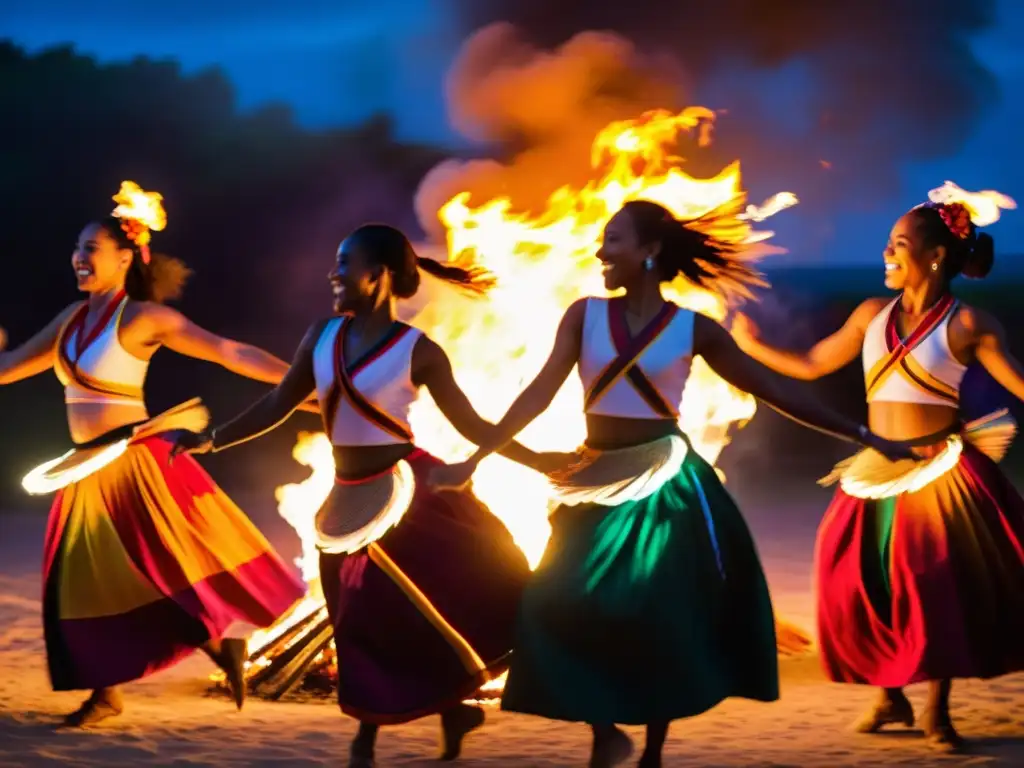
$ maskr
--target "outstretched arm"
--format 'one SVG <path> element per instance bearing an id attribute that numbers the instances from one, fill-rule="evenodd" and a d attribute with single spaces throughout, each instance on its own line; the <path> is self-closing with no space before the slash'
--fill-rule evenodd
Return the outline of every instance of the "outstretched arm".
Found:
<path id="1" fill-rule="evenodd" d="M 413 352 L 412 370 L 413 380 L 417 386 L 425 386 L 441 412 L 462 436 L 478 446 L 494 436 L 495 425 L 483 419 L 477 412 L 455 379 L 449 358 L 442 348 L 429 338 L 420 337 Z M 528 466 L 537 466 L 537 453 L 514 441 L 497 452 L 516 462 Z"/>
<path id="2" fill-rule="evenodd" d="M 492 428 L 478 443 L 481 448 L 465 463 L 476 464 L 488 455 L 507 446 L 520 431 L 547 409 L 577 362 L 579 357 L 585 307 L 585 300 L 579 300 L 568 309 L 558 327 L 552 352 L 539 373 L 515 400 L 499 423 Z"/>
<path id="3" fill-rule="evenodd" d="M 275 388 L 238 416 L 224 424 L 201 434 L 188 433 L 179 437 L 173 453 L 185 451 L 199 452 L 218 451 L 261 435 L 273 429 L 284 421 L 313 393 L 315 386 L 312 357 L 313 349 L 323 325 L 318 323 L 308 331 L 295 354 L 292 364 L 281 381 Z"/>
<path id="4" fill-rule="evenodd" d="M 724 328 L 707 316 L 699 315 L 695 318 L 694 335 L 694 349 L 720 377 L 736 388 L 749 393 L 786 417 L 809 428 L 849 441 L 871 446 L 891 458 L 912 457 L 911 451 L 875 437 L 866 427 L 816 403 L 803 392 L 792 392 L 787 388 L 776 385 L 758 362 L 744 354 Z"/>
<path id="5" fill-rule="evenodd" d="M 885 299 L 869 299 L 858 306 L 839 330 L 816 344 L 807 352 L 788 351 L 773 347 L 760 340 L 756 327 L 745 315 L 738 315 L 733 323 L 732 334 L 741 351 L 763 365 L 785 376 L 801 380 L 813 380 L 837 371 L 854 360 L 861 351 L 868 323 L 885 307 Z"/>
<path id="6" fill-rule="evenodd" d="M 10 384 L 44 372 L 53 366 L 56 348 L 56 340 L 61 328 L 68 320 L 73 312 L 81 306 L 81 302 L 76 302 L 65 309 L 45 327 L 26 342 L 13 350 L 6 350 L 6 333 L 0 330 L 3 343 L 0 343 L 0 384 Z"/>
<path id="7" fill-rule="evenodd" d="M 964 308 L 959 314 L 959 318 L 973 337 L 975 358 L 998 383 L 1019 400 L 1024 400 L 1024 369 L 1021 364 L 1009 351 L 1005 331 L 999 321 L 987 313 L 974 309 Z"/>
<path id="8" fill-rule="evenodd" d="M 276 384 L 282 380 L 289 368 L 288 364 L 271 354 L 254 346 L 224 338 L 201 328 L 175 309 L 162 305 L 148 304 L 143 316 L 150 326 L 148 335 L 156 342 L 182 355 L 215 363 L 236 374 L 265 383 Z"/>

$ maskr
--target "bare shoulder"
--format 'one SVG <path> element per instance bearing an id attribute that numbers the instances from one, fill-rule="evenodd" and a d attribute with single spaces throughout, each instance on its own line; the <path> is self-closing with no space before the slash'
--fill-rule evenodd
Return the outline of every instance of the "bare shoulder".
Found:
<path id="1" fill-rule="evenodd" d="M 991 333 L 1002 333 L 1002 325 L 994 315 L 980 308 L 961 303 L 957 307 L 956 313 L 951 322 L 958 324 L 967 332 L 973 336 Z"/>
<path id="2" fill-rule="evenodd" d="M 587 307 L 589 302 L 595 302 L 608 303 L 608 298 L 590 297 L 583 297 L 573 302 L 566 310 L 561 321 L 561 326 L 571 328 L 582 328 L 583 323 Z"/>
<path id="3" fill-rule="evenodd" d="M 869 321 L 876 316 L 890 304 L 892 303 L 893 299 L 884 297 L 872 297 L 861 302 L 854 310 L 851 314 L 851 318 L 863 319 Z"/>
<path id="4" fill-rule="evenodd" d="M 122 319 L 122 323 L 140 320 L 162 325 L 172 322 L 181 322 L 185 318 L 178 310 L 163 304 L 155 302 L 130 300 L 126 305 Z"/>
<path id="5" fill-rule="evenodd" d="M 424 332 L 420 331 L 414 343 L 413 352 L 422 362 L 434 361 L 448 357 L 440 345 Z M 419 330 L 413 328 L 413 332 Z"/>

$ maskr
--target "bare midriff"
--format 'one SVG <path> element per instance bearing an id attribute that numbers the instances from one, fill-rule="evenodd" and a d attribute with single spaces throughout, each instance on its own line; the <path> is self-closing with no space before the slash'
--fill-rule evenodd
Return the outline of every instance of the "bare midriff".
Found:
<path id="1" fill-rule="evenodd" d="M 586 416 L 587 432 L 586 445 L 596 450 L 611 450 L 639 445 L 659 439 L 671 434 L 679 434 L 680 429 L 675 419 L 645 419 L 618 417 L 589 414 Z"/>
<path id="2" fill-rule="evenodd" d="M 937 435 L 947 434 L 957 429 L 960 420 L 958 408 L 942 405 L 876 401 L 869 404 L 869 427 L 877 436 L 896 441 L 913 441 Z"/>
<path id="3" fill-rule="evenodd" d="M 362 479 L 385 471 L 410 455 L 415 449 L 411 443 L 367 446 L 333 446 L 334 457 L 337 477 L 347 480 Z"/>
<path id="4" fill-rule="evenodd" d="M 72 441 L 78 444 L 88 443 L 112 431 L 130 424 L 134 424 L 148 420 L 148 412 L 143 401 L 135 402 L 78 403 L 67 403 L 66 408 L 67 418 Z"/>

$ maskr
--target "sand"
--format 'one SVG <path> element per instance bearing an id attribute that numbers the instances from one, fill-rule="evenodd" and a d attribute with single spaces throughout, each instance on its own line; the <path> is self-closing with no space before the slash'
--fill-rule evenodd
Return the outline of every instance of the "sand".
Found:
<path id="1" fill-rule="evenodd" d="M 51 692 L 45 671 L 41 630 L 38 569 L 44 521 L 41 515 L 0 514 L 0 766 L 94 765 L 99 766 L 288 766 L 343 765 L 355 724 L 329 703 L 273 703 L 252 699 L 240 714 L 225 699 L 205 693 L 209 662 L 197 656 L 173 669 L 126 687 L 126 715 L 88 732 L 54 731 L 53 724 L 85 697 L 81 694 Z M 667 766 L 817 766 L 1024 765 L 1024 674 L 989 682 L 965 681 L 954 687 L 953 714 L 963 734 L 973 740 L 972 753 L 942 758 L 928 751 L 919 732 L 906 731 L 870 736 L 851 734 L 847 727 L 874 697 L 870 689 L 832 685 L 824 680 L 814 655 L 782 661 L 783 695 L 774 705 L 730 700 L 704 716 L 673 724 L 665 752 Z M 590 742 L 585 727 L 490 711 L 487 725 L 467 740 L 462 766 L 585 766 Z M 811 600 L 808 577 L 814 526 L 753 525 L 780 613 L 799 622 L 810 622 Z M 379 766 L 423 766 L 435 764 L 438 724 L 434 718 L 383 730 L 378 749 Z M 292 552 L 287 529 L 268 519 L 264 527 L 285 552 Z M 924 690 L 919 685 L 908 692 L 915 705 L 921 706 Z"/>

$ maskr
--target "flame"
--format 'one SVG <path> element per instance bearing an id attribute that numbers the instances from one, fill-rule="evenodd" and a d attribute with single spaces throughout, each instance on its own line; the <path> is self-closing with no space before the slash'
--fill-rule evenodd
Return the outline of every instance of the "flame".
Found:
<path id="1" fill-rule="evenodd" d="M 161 194 L 154 192 L 147 192 L 133 181 L 122 181 L 119 192 L 112 199 L 118 204 L 111 214 L 119 218 L 137 222 L 145 227 L 144 231 L 139 234 L 137 242 L 140 246 L 149 244 L 149 231 L 161 231 L 166 227 L 167 219 L 162 203 L 163 198 Z"/>
<path id="2" fill-rule="evenodd" d="M 960 203 L 966 207 L 975 226 L 982 227 L 991 225 L 1000 219 L 1000 210 L 1013 210 L 1017 208 L 1016 202 L 1008 196 L 993 190 L 984 190 L 977 192 L 970 192 L 961 188 L 954 182 L 947 180 L 941 187 L 931 190 L 928 194 L 929 200 L 934 203 Z"/>
<path id="3" fill-rule="evenodd" d="M 471 208 L 469 191 L 455 195 L 437 213 L 447 232 L 448 259 L 482 264 L 497 274 L 498 284 L 483 301 L 446 294 L 442 301 L 422 301 L 405 319 L 424 330 L 448 352 L 459 383 L 483 417 L 496 422 L 546 360 L 562 313 L 579 297 L 604 294 L 600 265 L 594 256 L 604 225 L 626 200 L 642 198 L 658 202 L 679 217 L 696 217 L 742 195 L 739 164 L 735 162 L 710 179 L 697 179 L 680 170 L 681 159 L 667 153 L 682 131 L 699 130 L 698 144 L 707 143 L 712 111 L 692 107 L 676 115 L 661 110 L 609 125 L 594 139 L 592 150 L 593 180 L 581 188 L 562 187 L 552 194 L 545 209 L 536 214 L 515 212 L 513 201 L 502 197 Z M 533 568 L 538 563 L 549 535 L 550 486 L 542 476 L 496 455 L 480 464 L 473 483 L 477 496 L 505 523 Z M 755 400 L 719 379 L 701 359 L 695 359 L 681 407 L 681 423 L 699 454 L 713 464 L 730 439 L 730 429 L 744 424 L 755 414 Z M 313 471 L 306 481 L 277 489 L 280 513 L 296 530 L 303 544 L 298 563 L 315 596 L 292 615 L 300 617 L 320 603 L 313 517 L 329 492 L 334 470 L 330 443 L 323 433 L 301 435 L 293 456 Z M 547 411 L 519 435 L 523 443 L 537 450 L 573 450 L 585 436 L 581 383 L 571 375 Z M 425 392 L 410 415 L 418 445 L 446 461 L 461 460 L 474 449 L 454 431 Z M 728 231 L 717 235 L 733 243 L 757 243 L 772 236 L 772 232 L 755 232 L 749 222 L 759 222 L 798 201 L 792 193 L 780 193 L 761 206 L 749 206 Z M 664 296 L 684 307 L 724 320 L 728 307 L 722 297 L 679 281 L 665 286 Z M 280 624 L 268 631 L 275 636 L 286 629 Z"/>

